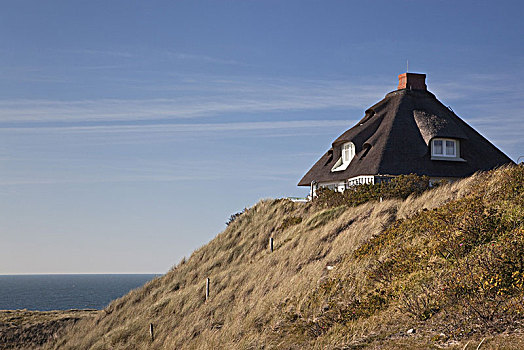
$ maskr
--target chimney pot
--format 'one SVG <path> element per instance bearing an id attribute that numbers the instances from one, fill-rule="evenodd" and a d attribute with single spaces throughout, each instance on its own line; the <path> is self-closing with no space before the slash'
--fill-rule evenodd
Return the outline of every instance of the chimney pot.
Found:
<path id="1" fill-rule="evenodd" d="M 427 85 L 426 87 L 425 81 L 426 75 L 417 73 L 403 73 L 398 76 L 399 80 L 398 90 L 402 89 L 419 90 L 427 90 Z"/>

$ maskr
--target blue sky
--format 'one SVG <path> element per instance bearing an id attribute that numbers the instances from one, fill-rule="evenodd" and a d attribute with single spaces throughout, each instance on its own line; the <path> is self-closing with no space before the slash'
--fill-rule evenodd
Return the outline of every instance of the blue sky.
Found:
<path id="1" fill-rule="evenodd" d="M 295 184 L 337 136 L 361 118 L 365 109 L 397 87 L 397 75 L 405 72 L 408 59 L 410 71 L 427 73 L 427 89 L 516 161 L 523 154 L 524 33 L 522 19 L 524 5 L 517 1 L 176 1 L 3 1 L 0 23 L 0 273 L 44 273 L 163 272 L 223 230 L 228 216 L 265 198 L 306 195 L 306 191 Z"/>

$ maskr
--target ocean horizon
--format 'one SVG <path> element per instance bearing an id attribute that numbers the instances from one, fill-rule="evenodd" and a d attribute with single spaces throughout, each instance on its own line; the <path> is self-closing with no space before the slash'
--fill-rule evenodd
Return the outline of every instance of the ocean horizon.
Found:
<path id="1" fill-rule="evenodd" d="M 143 285 L 161 274 L 19 274 L 17 275 L 0 275 L 0 310 L 15 310 L 22 309 L 42 311 L 78 309 L 103 309 L 112 301 Z"/>

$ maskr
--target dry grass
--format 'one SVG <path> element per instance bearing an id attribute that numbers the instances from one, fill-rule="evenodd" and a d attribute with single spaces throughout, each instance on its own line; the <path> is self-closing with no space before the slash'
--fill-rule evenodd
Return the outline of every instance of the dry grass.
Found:
<path id="1" fill-rule="evenodd" d="M 344 321 L 327 324 L 325 330 L 315 317 L 326 314 L 325 310 L 338 309 L 329 305 L 336 302 L 339 295 L 359 295 L 369 283 L 364 277 L 368 273 L 370 264 L 357 264 L 352 257 L 354 251 L 400 219 L 410 218 L 424 209 L 433 209 L 468 195 L 480 184 L 496 186 L 495 178 L 505 170 L 488 175 L 478 175 L 454 184 L 446 185 L 406 200 L 387 200 L 382 202 L 370 202 L 357 207 L 316 208 L 310 204 L 296 203 L 287 200 L 265 200 L 250 208 L 228 225 L 228 228 L 165 275 L 113 302 L 93 319 L 80 322 L 52 346 L 57 349 L 350 349 L 368 346 L 372 348 L 428 348 L 449 343 L 448 347 L 466 343 L 461 338 L 457 344 L 450 343 L 450 339 L 434 339 L 441 332 L 430 323 L 418 324 L 418 322 L 397 307 L 379 307 L 375 311 L 355 319 L 345 318 Z M 496 336 L 487 345 L 514 339 L 516 344 L 522 344 L 522 337 L 512 334 L 506 338 Z M 426 330 L 408 338 L 404 332 L 413 325 Z M 205 278 L 211 278 L 210 300 L 205 301 Z M 155 340 L 149 339 L 149 323 L 155 326 Z M 267 250 L 269 236 L 274 238 L 273 254 Z M 388 251 L 378 251 L 377 262 L 388 254 Z M 303 329 L 295 327 L 298 320 L 309 326 Z M 503 347 L 512 348 L 513 340 Z M 341 294 L 331 294 L 335 288 Z"/>
<path id="2" fill-rule="evenodd" d="M 35 349 L 52 339 L 56 338 L 67 328 L 81 319 L 89 319 L 95 316 L 98 311 L 94 310 L 75 310 L 45 311 L 11 310 L 0 310 L 0 349 Z"/>

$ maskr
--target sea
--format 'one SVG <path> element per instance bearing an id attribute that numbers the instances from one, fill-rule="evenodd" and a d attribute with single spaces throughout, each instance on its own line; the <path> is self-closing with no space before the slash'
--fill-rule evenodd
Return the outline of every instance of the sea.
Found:
<path id="1" fill-rule="evenodd" d="M 10 310 L 21 309 L 45 311 L 56 310 L 83 309 L 104 309 L 111 301 L 120 297 L 160 275 L 154 274 L 54 274 L 52 275 L 0 275 L 0 310 Z"/>

